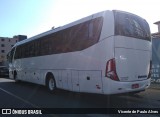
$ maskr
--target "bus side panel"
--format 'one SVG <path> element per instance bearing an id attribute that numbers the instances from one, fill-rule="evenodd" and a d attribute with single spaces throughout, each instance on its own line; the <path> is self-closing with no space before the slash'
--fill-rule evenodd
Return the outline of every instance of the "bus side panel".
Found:
<path id="1" fill-rule="evenodd" d="M 52 72 L 54 76 L 56 83 L 57 88 L 62 88 L 62 81 L 61 77 L 62 79 L 61 74 L 61 70 L 53 70 L 53 72 Z"/>
<path id="2" fill-rule="evenodd" d="M 62 70 L 62 81 L 63 89 L 70 90 L 72 91 L 72 87 L 71 76 L 71 70 Z"/>
<path id="3" fill-rule="evenodd" d="M 13 61 L 15 62 L 13 62 L 15 69 L 16 67 L 15 71 L 17 72 L 17 79 L 20 80 L 34 83 L 39 84 L 45 84 L 43 83 L 44 81 L 45 71 L 40 69 L 37 69 L 37 67 L 38 61 L 37 63 L 35 62 L 39 59 L 35 58 L 25 58 L 23 59 L 17 59 Z M 28 62 L 29 61 L 31 62 Z"/>
<path id="4" fill-rule="evenodd" d="M 110 37 L 105 39 L 99 42 L 90 48 L 85 50 L 81 52 L 81 65 L 78 66 L 83 66 L 83 70 L 79 71 L 79 78 L 80 88 L 80 92 L 86 92 L 99 93 L 103 93 L 103 89 L 108 87 L 107 85 L 103 83 L 103 79 L 105 75 L 106 65 L 108 60 L 112 59 L 114 56 L 114 40 L 113 36 Z M 86 80 L 89 79 L 91 80 Z"/>
<path id="5" fill-rule="evenodd" d="M 79 71 L 79 75 L 80 79 L 79 78 L 80 88 L 80 92 L 84 92 L 95 93 L 102 93 L 102 88 L 101 75 L 101 71 L 93 71 L 87 70 L 89 71 Z"/>
<path id="6" fill-rule="evenodd" d="M 78 92 L 80 91 L 80 87 L 79 78 L 79 74 L 78 70 L 72 70 L 72 74 L 71 72 L 72 76 L 72 83 L 73 91 Z"/>

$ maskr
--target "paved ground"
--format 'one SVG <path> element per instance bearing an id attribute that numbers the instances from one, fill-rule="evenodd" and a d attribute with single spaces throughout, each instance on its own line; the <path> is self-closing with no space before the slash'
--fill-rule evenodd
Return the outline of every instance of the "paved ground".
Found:
<path id="1" fill-rule="evenodd" d="M 156 108 L 160 108 L 160 90 L 158 90 L 152 87 L 143 92 L 140 93 L 135 95 L 127 95 L 129 94 L 124 95 L 104 96 L 105 95 L 84 94 L 79 94 L 67 91 L 59 90 L 54 94 L 50 94 L 46 89 L 45 87 L 29 83 L 16 83 L 12 80 L 6 79 L 0 79 L 0 107 L 3 108 L 52 108 L 50 109 L 59 108 L 65 108 L 63 109 L 73 108 L 71 109 L 80 108 L 85 109 L 90 108 L 99 109 L 116 108 L 128 109 L 133 108 L 139 108 L 143 109 L 147 108 L 152 109 Z M 62 114 L 41 115 L 39 116 L 62 117 L 93 117 L 123 117 L 121 116 L 130 117 L 139 117 L 143 116 L 148 117 L 159 117 L 159 115 L 153 114 L 139 114 L 141 115 L 135 114 L 131 115 L 125 114 L 115 114 L 117 115 L 111 114 L 90 114 L 92 113 L 84 114 L 67 114 Z M 35 116 L 37 115 L 32 115 Z"/>

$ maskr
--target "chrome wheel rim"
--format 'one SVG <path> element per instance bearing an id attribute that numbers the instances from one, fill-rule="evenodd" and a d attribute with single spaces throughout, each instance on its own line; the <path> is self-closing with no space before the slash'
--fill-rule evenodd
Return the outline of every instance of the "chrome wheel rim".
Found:
<path id="1" fill-rule="evenodd" d="M 54 90 L 55 86 L 54 81 L 52 78 L 50 78 L 49 83 L 49 88 L 51 91 Z"/>

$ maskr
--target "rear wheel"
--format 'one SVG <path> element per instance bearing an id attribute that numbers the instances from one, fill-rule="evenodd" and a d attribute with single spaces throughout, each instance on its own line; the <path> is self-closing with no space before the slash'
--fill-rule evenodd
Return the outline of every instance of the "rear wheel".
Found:
<path id="1" fill-rule="evenodd" d="M 56 88 L 56 85 L 55 80 L 53 76 L 49 75 L 49 77 L 47 79 L 47 87 L 50 93 L 51 91 L 51 93 L 55 92 Z"/>

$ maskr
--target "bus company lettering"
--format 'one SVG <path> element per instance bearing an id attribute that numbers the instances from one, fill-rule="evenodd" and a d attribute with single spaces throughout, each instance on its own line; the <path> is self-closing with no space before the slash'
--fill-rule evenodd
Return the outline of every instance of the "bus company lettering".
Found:
<path id="1" fill-rule="evenodd" d="M 28 114 L 42 114 L 41 110 L 28 110 Z"/>
<path id="2" fill-rule="evenodd" d="M 13 109 L 12 112 L 12 114 L 42 114 L 41 110 L 19 110 Z"/>

